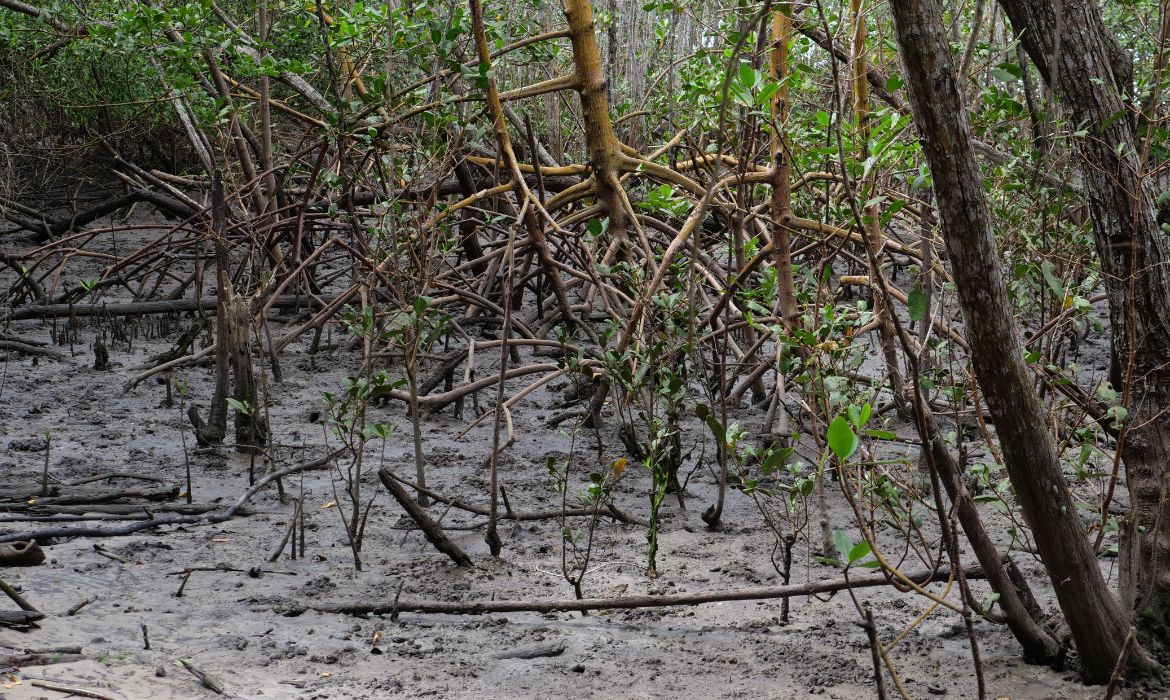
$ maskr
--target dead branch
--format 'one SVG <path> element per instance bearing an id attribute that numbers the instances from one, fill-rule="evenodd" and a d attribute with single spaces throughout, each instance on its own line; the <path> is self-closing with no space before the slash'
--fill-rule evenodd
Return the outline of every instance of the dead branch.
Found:
<path id="1" fill-rule="evenodd" d="M 410 612 L 429 614 L 473 615 L 524 612 L 547 613 L 685 606 L 719 602 L 769 600 L 889 585 L 890 581 L 885 575 L 877 574 L 871 576 L 836 579 L 793 585 L 744 588 L 721 591 L 692 592 L 666 595 L 646 595 L 558 601 L 508 601 L 498 600 L 471 602 L 401 601 L 394 603 L 358 603 L 312 606 L 293 604 L 276 606 L 271 609 L 286 615 L 314 611 L 328 614 L 377 615 Z M 950 573 L 946 568 L 933 571 L 920 571 L 906 575 L 920 586 L 949 579 Z M 963 570 L 967 578 L 982 578 L 982 571 L 977 568 Z"/>

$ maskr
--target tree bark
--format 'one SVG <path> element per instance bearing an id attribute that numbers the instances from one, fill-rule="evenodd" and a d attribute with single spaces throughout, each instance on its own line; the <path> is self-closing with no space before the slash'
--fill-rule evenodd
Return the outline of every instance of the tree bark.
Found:
<path id="1" fill-rule="evenodd" d="M 967 329 L 972 363 L 995 423 L 1009 476 L 1077 645 L 1085 681 L 1106 683 L 1121 652 L 1128 628 L 1121 607 L 1106 585 L 1065 483 L 1052 436 L 1047 432 L 1043 407 L 1032 388 L 1006 290 L 1004 275 L 951 51 L 936 0 L 899 0 L 891 5 L 916 124 L 931 171 L 940 220 Z"/>
<path id="2" fill-rule="evenodd" d="M 573 52 L 573 59 L 585 126 L 585 138 L 593 171 L 598 198 L 610 220 L 609 232 L 615 237 L 624 240 L 629 222 L 618 177 L 623 156 L 611 120 L 606 79 L 597 42 L 592 8 L 589 0 L 563 0 L 562 8 L 567 20 Z"/>
<path id="3" fill-rule="evenodd" d="M 1131 500 L 1131 513 L 1121 520 L 1120 595 L 1131 613 L 1142 645 L 1164 663 L 1170 660 L 1170 420 L 1166 415 L 1170 405 L 1170 271 L 1164 234 L 1157 221 L 1156 196 L 1128 101 L 1133 89 L 1132 61 L 1103 23 L 1097 4 L 1083 0 L 1000 0 L 1018 37 L 1041 75 L 1069 111 L 1072 123 L 1083 124 L 1084 135 L 1074 138 L 1082 164 L 1084 193 L 1093 223 L 1097 251 L 1109 302 L 1113 347 L 1121 366 L 1128 416 L 1119 444 Z"/>

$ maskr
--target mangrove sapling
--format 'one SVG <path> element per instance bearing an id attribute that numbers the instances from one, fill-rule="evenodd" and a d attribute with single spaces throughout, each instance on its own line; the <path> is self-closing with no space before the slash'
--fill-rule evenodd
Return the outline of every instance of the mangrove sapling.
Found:
<path id="1" fill-rule="evenodd" d="M 389 324 L 379 335 L 380 339 L 400 349 L 405 361 L 405 381 L 391 385 L 383 384 L 374 388 L 374 398 L 378 398 L 405 384 L 408 389 L 408 401 L 412 425 L 412 434 L 417 485 L 426 489 L 425 468 L 425 458 L 422 439 L 420 394 L 419 383 L 420 357 L 449 331 L 450 316 L 433 307 L 429 297 L 420 295 L 410 300 L 410 305 L 398 311 Z M 424 492 L 418 491 L 416 497 L 420 506 L 426 507 L 430 503 Z"/>
<path id="2" fill-rule="evenodd" d="M 585 428 L 579 427 L 571 433 L 569 454 L 562 472 L 559 468 L 556 458 L 550 455 L 547 461 L 549 474 L 554 480 L 554 486 L 561 499 L 561 515 L 559 519 L 562 538 L 561 570 L 566 581 L 571 585 L 578 600 L 583 599 L 583 584 L 592 556 L 596 528 L 602 513 L 612 502 L 613 487 L 625 472 L 629 462 L 627 458 L 619 458 L 600 471 L 591 472 L 588 476 L 589 482 L 585 489 L 577 493 L 577 499 L 589 512 L 584 532 L 572 528 L 569 524 L 569 484 L 572 474 L 577 432 Z"/>
<path id="3" fill-rule="evenodd" d="M 349 456 L 344 468 L 335 461 L 336 474 L 343 484 L 344 497 L 349 507 L 349 515 L 341 517 L 355 561 L 355 568 L 362 570 L 360 556 L 365 524 L 368 512 L 378 494 L 377 487 L 368 500 L 363 500 L 361 484 L 366 475 L 364 456 L 366 442 L 373 437 L 382 437 L 384 455 L 385 440 L 391 429 L 388 424 L 367 424 L 367 411 L 379 388 L 401 387 L 407 380 L 392 381 L 384 370 L 366 377 L 344 379 L 342 383 L 343 393 L 338 395 L 326 392 L 327 418 L 324 428 L 327 443 L 330 433 L 341 441 L 344 450 Z M 335 500 L 339 505 L 342 501 L 336 492 L 336 482 L 334 482 Z"/>
<path id="4" fill-rule="evenodd" d="M 657 334 L 658 340 L 645 349 L 638 345 L 631 345 L 620 355 L 614 350 L 607 351 L 603 365 L 610 383 L 624 394 L 626 400 L 619 403 L 618 410 L 623 422 L 623 437 L 632 454 L 641 457 L 641 463 L 651 474 L 649 526 L 647 536 L 649 546 L 647 572 L 652 578 L 657 572 L 656 562 L 660 508 L 672 485 L 678 492 L 681 506 L 683 497 L 678 475 L 682 462 L 681 430 L 680 423 L 687 392 L 684 376 L 674 364 L 681 355 L 679 344 L 685 337 L 685 327 L 680 323 L 683 306 L 681 292 L 655 297 L 655 303 L 672 311 L 662 332 Z M 649 444 L 644 450 L 629 433 L 633 424 L 634 400 L 641 420 L 649 430 Z"/>
<path id="5" fill-rule="evenodd" d="M 849 405 L 844 412 L 836 416 L 826 432 L 826 442 L 837 463 L 842 485 L 842 491 L 852 508 L 864 540 L 855 546 L 847 534 L 839 530 L 834 535 L 836 547 L 844 561 L 847 576 L 850 567 L 872 552 L 876 560 L 862 565 L 897 573 L 897 569 L 880 555 L 872 522 L 865 520 L 856 498 L 846 486 L 847 466 L 855 466 L 859 488 L 861 487 L 861 466 L 875 467 L 886 463 L 881 461 L 848 462 L 861 448 L 861 436 L 886 437 L 885 432 L 866 427 L 872 415 L 871 405 L 867 403 L 860 405 Z M 960 605 L 944 603 L 945 595 L 931 599 L 959 614 L 967 628 L 980 696 L 983 697 L 984 685 L 981 662 L 970 611 L 971 595 L 961 571 L 957 572 L 960 594 Z M 959 562 L 958 543 L 954 525 L 942 500 L 942 488 L 931 460 L 932 490 L 943 539 L 943 547 L 947 550 L 952 566 Z M 888 655 L 889 648 L 881 644 L 872 625 L 872 620 L 850 591 L 855 607 L 866 622 L 858 623 L 866 629 L 875 652 L 875 658 L 880 655 L 900 693 L 908 697 Z M 875 667 L 875 673 L 881 672 Z"/>
<path id="6" fill-rule="evenodd" d="M 851 600 L 863 620 L 855 623 L 865 631 L 871 651 L 875 683 L 878 697 L 883 700 L 887 697 L 882 667 L 884 661 L 891 678 L 902 697 L 909 699 L 908 692 L 890 660 L 887 647 L 882 644 L 877 633 L 877 629 L 869 604 L 860 604 L 852 587 L 846 588 Z M 866 566 L 876 569 L 877 561 L 864 561 L 872 551 L 870 543 L 866 540 L 854 544 L 847 533 L 837 529 L 834 533 L 836 547 L 843 555 L 844 577 L 848 582 L 850 568 L 855 565 Z"/>
<path id="7" fill-rule="evenodd" d="M 801 349 L 799 382 L 805 385 L 810 398 L 805 404 L 813 426 L 810 432 L 821 456 L 815 477 L 815 493 L 819 515 L 822 555 L 829 560 L 837 559 L 837 553 L 830 523 L 825 478 L 832 454 L 825 442 L 827 429 L 830 425 L 829 416 L 843 409 L 851 400 L 859 388 L 851 377 L 864 360 L 866 347 L 853 333 L 873 320 L 865 301 L 858 301 L 855 308 L 839 307 L 830 300 L 819 299 L 825 293 L 820 284 L 816 287 L 819 302 L 816 316 L 819 322 L 814 331 L 799 325 L 794 326 L 789 337 L 783 341 Z M 831 270 L 827 266 L 823 274 L 827 276 Z M 843 338 L 841 343 L 834 338 Z"/>
<path id="8" fill-rule="evenodd" d="M 794 448 L 773 446 L 755 448 L 747 442 L 748 434 L 735 423 L 731 424 L 725 433 L 721 423 L 708 412 L 701 412 L 700 416 L 726 451 L 731 464 L 735 470 L 732 481 L 739 491 L 749 497 L 763 518 L 774 539 L 770 560 L 785 586 L 791 581 L 792 550 L 799 537 L 805 536 L 810 520 L 810 497 L 816 480 L 807 474 L 803 462 L 788 463 L 794 452 Z M 789 622 L 789 604 L 787 600 L 781 600 L 781 623 Z"/>

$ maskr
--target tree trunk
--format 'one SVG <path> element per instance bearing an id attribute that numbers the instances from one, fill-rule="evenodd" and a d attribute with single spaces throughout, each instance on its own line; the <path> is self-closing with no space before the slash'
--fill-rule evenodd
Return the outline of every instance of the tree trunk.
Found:
<path id="1" fill-rule="evenodd" d="M 610 219 L 609 233 L 624 243 L 628 219 L 618 178 L 622 159 L 619 143 L 614 132 L 610 115 L 606 79 L 597 42 L 591 4 L 589 0 L 563 0 L 562 8 L 567 20 L 573 52 L 573 58 L 585 129 L 585 139 L 593 169 L 598 198 Z"/>
<path id="2" fill-rule="evenodd" d="M 1170 276 L 1165 239 L 1156 218 L 1156 194 L 1144 163 L 1147 159 L 1125 100 L 1133 91 L 1132 61 L 1105 26 L 1095 3 L 1084 0 L 1000 0 L 1016 33 L 1041 75 L 1069 111 L 1072 123 L 1084 124 L 1085 134 L 1075 140 L 1081 158 L 1085 195 L 1093 222 L 1096 245 L 1108 297 L 1114 350 L 1121 365 L 1128 414 L 1119 444 L 1131 500 L 1131 512 L 1121 523 L 1120 594 L 1131 612 L 1143 646 L 1164 662 L 1170 659 L 1170 419 L 1166 415 L 1170 400 Z"/>
<path id="3" fill-rule="evenodd" d="M 916 123 L 931 172 L 943 232 L 967 329 L 971 359 L 997 429 L 1009 476 L 1074 638 L 1080 657 L 1083 677 L 1090 682 L 1107 682 L 1121 651 L 1128 628 L 1121 607 L 1106 585 L 1065 483 L 1053 440 L 1046 428 L 1044 409 L 1032 388 L 1006 291 L 1004 276 L 952 56 L 936 0 L 900 0 L 891 4 Z"/>
<path id="4" fill-rule="evenodd" d="M 237 407 L 234 413 L 234 423 L 236 438 L 236 450 L 256 455 L 262 453 L 268 441 L 267 423 L 260 405 L 252 354 L 252 317 L 247 299 L 237 296 L 229 283 L 226 289 L 228 317 L 227 340 L 232 377 L 232 398 L 247 409 L 242 411 Z"/>
<path id="5" fill-rule="evenodd" d="M 215 252 L 217 285 L 216 306 L 215 384 L 208 420 L 204 422 L 198 412 L 198 408 L 193 403 L 188 410 L 188 416 L 194 426 L 197 442 L 200 446 L 218 445 L 222 443 L 227 431 L 227 400 L 230 387 L 230 322 L 229 318 L 230 284 L 230 260 L 226 239 L 227 231 L 226 214 L 227 208 L 220 170 L 215 166 L 211 172 L 212 228 L 210 234 Z"/>

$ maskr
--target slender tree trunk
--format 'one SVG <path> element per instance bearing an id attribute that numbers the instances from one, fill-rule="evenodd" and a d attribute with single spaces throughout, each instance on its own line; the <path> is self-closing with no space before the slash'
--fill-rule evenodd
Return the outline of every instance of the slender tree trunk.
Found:
<path id="1" fill-rule="evenodd" d="M 1072 123 L 1084 124 L 1085 134 L 1075 140 L 1082 163 L 1084 190 L 1094 227 L 1095 241 L 1109 301 L 1113 347 L 1120 364 L 1128 413 L 1119 446 L 1130 494 L 1131 511 L 1122 521 L 1120 556 L 1120 594 L 1130 610 L 1142 644 L 1163 662 L 1170 660 L 1170 415 L 1170 268 L 1165 239 L 1157 221 L 1153 182 L 1146 169 L 1147 155 L 1125 101 L 1133 89 L 1132 61 L 1103 23 L 1096 2 L 1076 0 L 1000 0 L 1016 33 L 1041 75 L 1069 111 Z"/>
<path id="2" fill-rule="evenodd" d="M 229 308 L 230 294 L 230 260 L 226 239 L 227 231 L 226 212 L 227 208 L 222 180 L 222 175 L 218 167 L 213 167 L 210 173 L 211 177 L 212 220 L 211 236 L 215 253 L 217 289 L 216 315 L 215 383 L 208 419 L 204 422 L 195 403 L 188 408 L 188 415 L 194 428 L 198 444 L 202 446 L 222 444 L 227 432 L 227 400 L 230 389 L 230 352 L 231 342 Z"/>
<path id="3" fill-rule="evenodd" d="M 898 0 L 891 5 L 913 110 L 924 151 L 930 165 L 941 224 L 966 325 L 973 365 L 997 428 L 1008 473 L 1076 643 L 1086 681 L 1107 682 L 1121 651 L 1128 628 L 1121 607 L 1106 585 L 1066 485 L 1052 437 L 1045 427 L 1045 412 L 1030 383 L 1017 328 L 1012 317 L 1001 264 L 954 63 L 936 0 Z"/>

